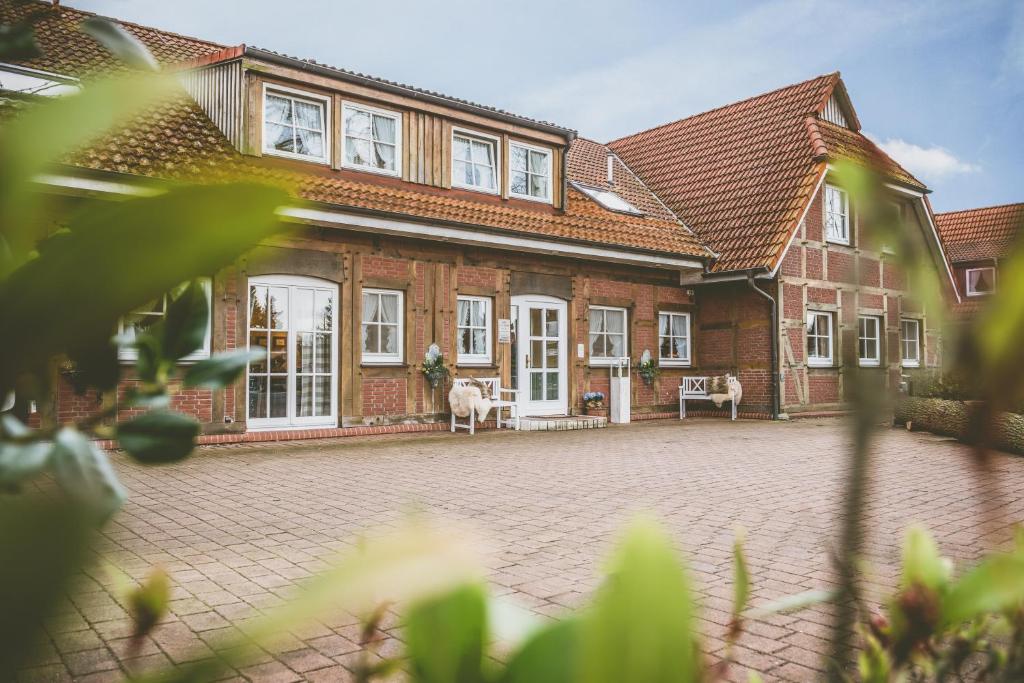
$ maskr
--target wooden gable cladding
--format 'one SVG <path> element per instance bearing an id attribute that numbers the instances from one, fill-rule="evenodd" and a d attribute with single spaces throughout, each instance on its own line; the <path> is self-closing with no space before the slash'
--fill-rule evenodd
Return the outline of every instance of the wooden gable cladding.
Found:
<path id="1" fill-rule="evenodd" d="M 450 183 L 451 125 L 441 116 L 424 112 L 406 111 L 403 123 L 404 136 L 403 163 L 403 178 L 407 181 L 448 188 Z"/>

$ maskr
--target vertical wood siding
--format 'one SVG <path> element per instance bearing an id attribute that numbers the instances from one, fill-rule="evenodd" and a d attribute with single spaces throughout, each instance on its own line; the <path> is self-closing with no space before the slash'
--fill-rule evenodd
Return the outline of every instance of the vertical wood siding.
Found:
<path id="1" fill-rule="evenodd" d="M 835 95 L 832 95 L 827 102 L 822 114 L 822 118 L 827 121 L 840 126 L 849 128 L 849 125 Z"/>
<path id="2" fill-rule="evenodd" d="M 244 136 L 243 75 L 241 61 L 238 60 L 187 72 L 182 75 L 184 87 L 237 150 L 242 150 Z"/>

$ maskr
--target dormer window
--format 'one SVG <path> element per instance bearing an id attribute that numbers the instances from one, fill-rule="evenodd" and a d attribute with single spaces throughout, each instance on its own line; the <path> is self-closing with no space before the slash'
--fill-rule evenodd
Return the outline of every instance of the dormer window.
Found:
<path id="1" fill-rule="evenodd" d="M 825 185 L 825 235 L 827 241 L 842 244 L 850 244 L 849 221 L 849 205 L 848 194 L 844 190 L 832 185 Z"/>
<path id="2" fill-rule="evenodd" d="M 452 186 L 455 187 L 497 194 L 497 139 L 479 134 L 455 130 L 452 137 Z"/>
<path id="3" fill-rule="evenodd" d="M 516 142 L 512 142 L 509 146 L 509 164 L 510 168 L 509 185 L 509 195 L 518 198 L 547 202 L 551 202 L 551 191 L 552 155 L 549 149 L 531 146 Z"/>
<path id="4" fill-rule="evenodd" d="M 263 153 L 324 163 L 329 163 L 329 135 L 326 123 L 328 119 L 328 98 L 278 87 L 264 89 L 264 104 Z"/>
<path id="5" fill-rule="evenodd" d="M 400 151 L 401 147 L 401 114 L 346 102 L 343 106 L 344 166 L 346 167 L 392 175 L 401 175 Z"/>
<path id="6" fill-rule="evenodd" d="M 965 277 L 967 288 L 967 296 L 983 296 L 993 293 L 995 289 L 995 267 L 980 267 L 966 269 Z"/>

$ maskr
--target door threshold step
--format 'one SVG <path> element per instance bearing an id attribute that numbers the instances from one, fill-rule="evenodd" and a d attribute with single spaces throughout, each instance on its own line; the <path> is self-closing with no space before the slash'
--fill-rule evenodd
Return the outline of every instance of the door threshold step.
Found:
<path id="1" fill-rule="evenodd" d="M 608 418 L 599 416 L 534 416 L 520 418 L 520 429 L 524 431 L 556 431 L 605 428 L 608 424 Z"/>

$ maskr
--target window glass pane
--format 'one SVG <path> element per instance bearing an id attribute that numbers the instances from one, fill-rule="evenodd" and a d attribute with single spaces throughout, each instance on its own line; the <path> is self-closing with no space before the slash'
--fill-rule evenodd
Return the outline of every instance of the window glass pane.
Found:
<path id="1" fill-rule="evenodd" d="M 547 372 L 546 389 L 546 400 L 558 400 L 559 396 L 559 372 Z"/>
<path id="2" fill-rule="evenodd" d="M 659 335 L 668 335 L 670 327 L 670 319 L 667 314 L 661 313 L 659 316 Z"/>
<path id="3" fill-rule="evenodd" d="M 530 190 L 531 196 L 538 197 L 546 197 L 548 193 L 548 182 L 547 177 L 531 175 L 530 178 L 531 183 Z"/>
<path id="4" fill-rule="evenodd" d="M 530 165 L 529 169 L 531 173 L 546 175 L 547 173 L 547 155 L 544 153 L 531 150 L 529 153 Z"/>
<path id="5" fill-rule="evenodd" d="M 529 363 L 529 367 L 534 368 L 539 368 L 543 367 L 544 358 L 543 357 L 543 341 L 535 340 L 531 342 Z"/>
<path id="6" fill-rule="evenodd" d="M 323 157 L 323 137 L 322 133 L 318 132 L 307 131 L 303 129 L 296 129 L 296 153 L 319 157 Z"/>
<path id="7" fill-rule="evenodd" d="M 249 380 L 248 415 L 249 418 L 263 418 L 267 417 L 268 403 L 267 389 L 268 385 L 268 379 L 266 376 L 254 375 L 250 375 Z"/>
<path id="8" fill-rule="evenodd" d="M 316 317 L 315 321 L 316 329 L 319 330 L 333 331 L 333 293 L 321 290 L 317 290 L 315 296 L 315 313 Z"/>
<path id="9" fill-rule="evenodd" d="M 527 194 L 528 189 L 527 174 L 523 172 L 513 171 L 511 175 L 511 186 L 510 191 L 514 194 L 518 194 L 523 195 Z"/>
<path id="10" fill-rule="evenodd" d="M 269 299 L 269 309 L 270 327 L 274 329 L 286 329 L 287 319 L 287 310 L 288 292 L 287 288 L 277 287 L 272 287 L 268 289 Z"/>
<path id="11" fill-rule="evenodd" d="M 295 102 L 295 125 L 321 132 L 323 128 L 322 113 L 323 109 L 321 105 L 297 100 Z"/>
<path id="12" fill-rule="evenodd" d="M 292 323 L 293 329 L 304 331 L 312 330 L 314 325 L 313 317 L 314 305 L 314 293 L 312 289 L 293 289 L 293 297 L 294 309 Z"/>
<path id="13" fill-rule="evenodd" d="M 453 141 L 453 160 L 469 161 L 471 160 L 470 145 L 469 140 L 465 138 L 457 136 L 454 136 Z"/>
<path id="14" fill-rule="evenodd" d="M 608 335 L 607 341 L 609 346 L 608 351 L 610 356 L 615 357 L 621 357 L 625 355 L 624 341 L 625 337 L 621 334 L 616 335 Z"/>
<path id="15" fill-rule="evenodd" d="M 660 337 L 659 353 L 660 357 L 668 359 L 672 358 L 673 348 L 671 338 L 666 336 Z"/>
<path id="16" fill-rule="evenodd" d="M 362 322 L 378 322 L 378 312 L 379 298 L 377 294 L 371 293 L 364 293 L 362 307 Z"/>
<path id="17" fill-rule="evenodd" d="M 271 332 L 270 337 L 270 372 L 275 373 L 286 373 L 288 369 L 287 364 L 287 332 Z"/>
<path id="18" fill-rule="evenodd" d="M 314 362 L 313 350 L 314 336 L 312 332 L 301 332 L 296 335 L 296 358 L 295 362 L 296 372 L 303 373 L 309 373 L 313 372 Z"/>
<path id="19" fill-rule="evenodd" d="M 380 328 L 381 342 L 381 353 L 397 354 L 398 350 L 398 329 L 397 325 L 386 325 L 382 324 Z"/>
<path id="20" fill-rule="evenodd" d="M 688 339 L 684 338 L 676 338 L 674 340 L 676 357 L 680 359 L 684 359 L 688 357 Z"/>
<path id="21" fill-rule="evenodd" d="M 379 326 L 375 324 L 364 324 L 362 332 L 362 351 L 369 353 L 379 353 Z"/>
<path id="22" fill-rule="evenodd" d="M 469 185 L 472 185 L 473 179 L 472 165 L 462 161 L 457 160 L 454 161 L 453 182 Z"/>
<path id="23" fill-rule="evenodd" d="M 530 310 L 530 327 L 529 334 L 532 336 L 538 336 L 542 335 L 542 309 L 534 308 Z"/>
<path id="24" fill-rule="evenodd" d="M 592 333 L 589 335 L 590 349 L 590 353 L 591 357 L 605 357 L 606 355 L 605 335 L 601 334 Z"/>
<path id="25" fill-rule="evenodd" d="M 398 309 L 398 303 L 399 297 L 394 294 L 380 294 L 381 313 L 380 320 L 383 323 L 397 323 L 399 314 Z"/>
<path id="26" fill-rule="evenodd" d="M 672 321 L 671 328 L 673 336 L 687 336 L 687 318 L 684 316 L 672 316 Z"/>
<path id="27" fill-rule="evenodd" d="M 315 397 L 314 412 L 316 416 L 329 416 L 331 413 L 332 393 L 331 388 L 331 376 L 318 376 L 315 380 L 315 387 L 316 393 Z"/>
<path id="28" fill-rule="evenodd" d="M 254 360 L 250 362 L 249 369 L 250 373 L 263 373 L 267 371 L 267 364 L 268 342 L 267 333 L 258 331 L 250 331 L 249 336 L 249 344 L 250 348 L 261 347 L 264 349 L 264 354 L 260 360 Z"/>
<path id="29" fill-rule="evenodd" d="M 265 109 L 264 120 L 269 122 L 290 124 L 292 121 L 291 104 L 290 100 L 276 95 L 268 94 L 265 101 Z"/>
<path id="30" fill-rule="evenodd" d="M 624 323 L 625 311 L 605 311 L 607 330 L 614 333 L 622 333 L 624 330 Z"/>
<path id="31" fill-rule="evenodd" d="M 370 117 L 367 112 L 346 108 L 345 111 L 345 132 L 346 136 L 354 136 L 365 139 L 370 138 Z"/>
<path id="32" fill-rule="evenodd" d="M 481 327 L 486 325 L 486 303 L 482 301 L 473 301 L 471 304 L 471 308 L 473 315 L 471 322 L 472 325 Z"/>
<path id="33" fill-rule="evenodd" d="M 466 300 L 457 300 L 457 315 L 458 325 L 462 327 L 468 326 L 470 321 L 470 302 Z"/>
<path id="34" fill-rule="evenodd" d="M 310 376 L 296 377 L 296 389 L 295 404 L 296 416 L 301 417 L 309 417 L 313 415 L 313 377 Z"/>
<path id="35" fill-rule="evenodd" d="M 493 170 L 490 166 L 474 165 L 474 180 L 472 184 L 483 188 L 494 189 L 494 175 Z"/>
<path id="36" fill-rule="evenodd" d="M 315 338 L 316 342 L 316 354 L 315 371 L 318 373 L 330 373 L 332 370 L 332 335 L 325 333 L 317 333 Z"/>
<path id="37" fill-rule="evenodd" d="M 287 377 L 283 377 L 271 376 L 270 383 L 269 417 L 273 418 L 278 417 L 287 417 L 287 387 L 288 381 Z"/>
<path id="38" fill-rule="evenodd" d="M 393 170 L 396 168 L 395 163 L 395 146 L 381 143 L 374 143 L 374 149 L 375 155 L 373 165 L 378 168 Z"/>
<path id="39" fill-rule="evenodd" d="M 465 328 L 460 328 L 457 333 L 458 349 L 459 354 L 470 354 L 470 331 Z"/>
<path id="40" fill-rule="evenodd" d="M 532 372 L 530 375 L 531 386 L 530 387 L 530 396 L 531 400 L 543 400 L 544 395 L 543 388 L 543 372 Z"/>
<path id="41" fill-rule="evenodd" d="M 488 166 L 493 166 L 493 146 L 489 143 L 473 140 L 472 143 L 472 159 L 476 164 L 480 164 Z"/>
<path id="42" fill-rule="evenodd" d="M 597 333 L 605 331 L 604 323 L 605 319 L 605 311 L 601 309 L 592 309 L 589 313 L 590 322 L 589 320 L 591 334 L 592 333 Z"/>
<path id="43" fill-rule="evenodd" d="M 354 165 L 370 165 L 370 143 L 365 140 L 361 140 L 350 138 L 346 138 L 345 145 L 346 163 Z"/>
<path id="44" fill-rule="evenodd" d="M 472 336 L 473 343 L 471 352 L 476 355 L 486 355 L 487 353 L 485 335 L 485 331 L 481 329 L 476 329 L 472 331 L 473 338 Z"/>
<path id="45" fill-rule="evenodd" d="M 547 341 L 545 344 L 545 352 L 546 354 L 545 367 L 551 368 L 559 366 L 558 351 L 558 341 Z"/>
<path id="46" fill-rule="evenodd" d="M 396 140 L 396 121 L 391 117 L 374 114 L 373 117 L 373 137 L 375 141 L 391 144 L 395 144 Z"/>
<path id="47" fill-rule="evenodd" d="M 267 123 L 265 127 L 265 139 L 270 147 L 275 150 L 292 152 L 294 151 L 293 128 Z"/>
<path id="48" fill-rule="evenodd" d="M 524 148 L 512 145 L 510 149 L 510 159 L 511 169 L 518 171 L 527 171 L 527 161 L 528 153 L 526 149 Z"/>

